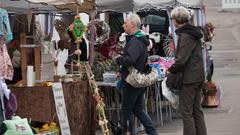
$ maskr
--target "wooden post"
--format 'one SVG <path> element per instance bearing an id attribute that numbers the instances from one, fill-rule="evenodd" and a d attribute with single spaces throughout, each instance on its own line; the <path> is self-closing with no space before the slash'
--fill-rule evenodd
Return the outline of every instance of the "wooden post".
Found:
<path id="1" fill-rule="evenodd" d="M 90 40 L 89 55 L 89 62 L 91 67 L 93 67 L 94 59 L 94 46 L 95 42 L 94 35 L 94 26 L 93 25 L 95 24 L 92 24 L 91 28 L 90 26 Z M 92 11 L 91 13 L 90 11 L 90 18 L 92 22 L 94 20 L 96 15 L 96 11 Z"/>
<path id="2" fill-rule="evenodd" d="M 35 72 L 35 78 L 36 80 L 40 80 L 41 78 L 41 53 L 40 52 L 41 48 L 38 46 L 34 48 L 34 60 L 35 64 L 34 62 Z"/>
<path id="3" fill-rule="evenodd" d="M 21 47 L 21 45 L 27 44 L 26 43 L 26 35 L 25 33 L 21 33 L 20 36 L 20 45 L 21 57 L 21 65 L 22 75 L 23 85 L 26 85 L 27 83 L 27 49 L 23 47 Z"/>

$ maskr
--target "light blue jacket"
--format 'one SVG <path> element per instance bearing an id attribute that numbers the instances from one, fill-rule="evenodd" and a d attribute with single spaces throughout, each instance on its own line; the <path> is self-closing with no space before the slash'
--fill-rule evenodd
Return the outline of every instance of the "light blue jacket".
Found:
<path id="1" fill-rule="evenodd" d="M 9 22 L 8 14 L 6 10 L 1 8 L 0 9 L 0 36 L 5 36 L 7 37 L 7 41 L 9 41 L 13 39 L 13 38 L 10 25 Z M 5 35 L 6 34 L 8 35 Z"/>

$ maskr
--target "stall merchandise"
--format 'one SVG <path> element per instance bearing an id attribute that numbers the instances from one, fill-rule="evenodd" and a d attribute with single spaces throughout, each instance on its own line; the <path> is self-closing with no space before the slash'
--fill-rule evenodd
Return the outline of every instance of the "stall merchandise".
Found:
<path id="1" fill-rule="evenodd" d="M 110 29 L 107 23 L 98 19 L 94 19 L 96 20 L 93 20 L 90 22 L 89 23 L 87 26 L 87 30 L 86 32 L 87 36 L 86 36 L 89 41 L 91 41 L 91 31 L 92 27 L 94 29 L 94 33 L 95 43 L 94 45 L 99 45 L 103 43 L 103 42 L 109 38 L 110 30 Z"/>

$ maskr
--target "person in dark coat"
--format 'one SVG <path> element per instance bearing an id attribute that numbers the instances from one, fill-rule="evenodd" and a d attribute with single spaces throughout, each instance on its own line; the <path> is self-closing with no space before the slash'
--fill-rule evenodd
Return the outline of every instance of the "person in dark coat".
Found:
<path id="1" fill-rule="evenodd" d="M 146 91 L 146 88 L 136 88 L 127 83 L 125 80 L 128 74 L 129 74 L 128 67 L 132 66 L 141 72 L 146 72 L 147 68 L 148 51 L 147 47 L 150 43 L 148 38 L 139 30 L 140 24 L 141 26 L 141 21 L 138 15 L 136 14 L 129 14 L 126 19 L 123 25 L 126 34 L 129 34 L 126 38 L 127 43 L 124 48 L 123 51 L 123 55 L 117 58 L 116 61 L 121 67 L 121 71 L 120 71 L 123 84 L 123 95 L 122 106 L 123 120 L 124 135 L 128 133 L 132 135 L 134 134 L 133 127 L 134 123 L 133 119 L 134 115 L 138 118 L 145 128 L 148 135 L 157 135 L 156 129 L 155 128 L 151 119 L 145 110 L 145 102 L 144 95 Z"/>
<path id="2" fill-rule="evenodd" d="M 203 83 L 205 79 L 203 59 L 202 54 L 202 45 L 201 40 L 202 36 L 203 36 L 198 28 L 194 26 L 189 23 L 190 19 L 190 14 L 186 8 L 180 6 L 173 9 L 171 13 L 171 18 L 176 29 L 176 34 L 178 35 L 177 46 L 175 57 L 175 63 L 168 69 L 168 73 L 172 73 L 183 72 L 183 84 L 180 92 L 179 99 L 180 105 L 179 103 L 179 108 L 182 115 L 183 123 L 184 126 L 183 131 L 183 135 L 207 135 L 207 132 L 205 123 L 204 116 L 201 106 L 201 90 Z"/>

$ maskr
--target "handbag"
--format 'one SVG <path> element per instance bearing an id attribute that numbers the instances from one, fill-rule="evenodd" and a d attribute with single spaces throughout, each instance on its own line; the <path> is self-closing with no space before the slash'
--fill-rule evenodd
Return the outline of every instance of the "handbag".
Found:
<path id="1" fill-rule="evenodd" d="M 170 73 L 167 75 L 166 84 L 169 89 L 174 93 L 176 93 L 176 94 L 180 92 L 183 82 L 183 74 L 182 72 L 179 72 L 175 73 Z"/>
<path id="2" fill-rule="evenodd" d="M 146 87 L 150 86 L 158 81 L 158 74 L 156 69 L 154 68 L 149 68 L 151 69 L 150 72 L 146 73 L 141 73 L 136 69 L 134 67 L 130 67 L 128 68 L 129 72 L 129 73 L 125 81 L 132 86 L 136 88 Z"/>

